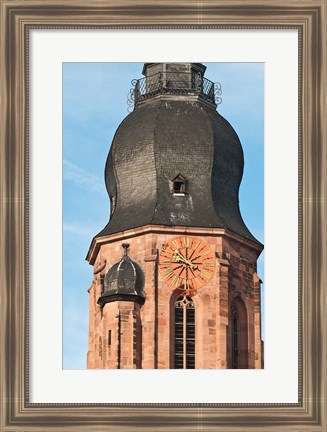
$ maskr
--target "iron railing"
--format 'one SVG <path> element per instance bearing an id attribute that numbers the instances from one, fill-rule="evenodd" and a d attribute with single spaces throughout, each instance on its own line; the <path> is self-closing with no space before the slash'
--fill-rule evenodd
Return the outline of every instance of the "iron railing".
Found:
<path id="1" fill-rule="evenodd" d="M 220 83 L 214 83 L 206 78 L 202 77 L 200 73 L 168 72 L 161 72 L 150 76 L 139 79 L 135 79 L 131 82 L 133 86 L 128 96 L 128 105 L 131 109 L 139 102 L 155 96 L 164 94 L 181 95 L 197 95 L 210 102 L 217 105 L 222 102 L 221 96 L 222 92 Z"/>

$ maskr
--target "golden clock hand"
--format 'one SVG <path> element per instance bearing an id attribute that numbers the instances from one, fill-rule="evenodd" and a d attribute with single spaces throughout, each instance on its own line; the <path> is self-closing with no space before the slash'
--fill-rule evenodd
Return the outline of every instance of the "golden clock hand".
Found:
<path id="1" fill-rule="evenodd" d="M 191 268 L 197 269 L 198 266 L 197 265 L 192 263 L 191 261 L 187 261 L 187 263 L 186 264 Z"/>
<path id="2" fill-rule="evenodd" d="M 186 258 L 179 252 L 178 253 L 178 254 L 181 260 L 182 259 L 185 263 L 190 265 L 191 262 Z"/>
<path id="3" fill-rule="evenodd" d="M 188 260 L 190 259 L 185 259 L 186 264 L 190 265 L 188 266 L 192 268 L 197 268 L 197 265 L 193 264 L 192 261 Z"/>
<path id="4" fill-rule="evenodd" d="M 176 256 L 174 256 L 177 261 L 181 261 L 183 262 L 191 268 L 197 269 L 198 267 L 197 265 L 193 264 L 190 260 L 185 258 L 178 250 L 175 250 L 174 255 Z"/>
<path id="5" fill-rule="evenodd" d="M 181 260 L 185 263 L 187 264 L 185 257 L 177 250 L 175 250 L 174 255 L 176 256 L 174 256 L 176 260 Z"/>
<path id="6" fill-rule="evenodd" d="M 177 249 L 175 252 L 175 259 L 178 261 L 182 261 L 191 268 L 197 269 L 198 267 L 197 265 L 192 263 L 189 259 L 186 259 Z"/>
<path id="7" fill-rule="evenodd" d="M 173 257 L 176 261 L 178 263 L 182 261 L 183 261 L 178 255 L 174 255 Z"/>

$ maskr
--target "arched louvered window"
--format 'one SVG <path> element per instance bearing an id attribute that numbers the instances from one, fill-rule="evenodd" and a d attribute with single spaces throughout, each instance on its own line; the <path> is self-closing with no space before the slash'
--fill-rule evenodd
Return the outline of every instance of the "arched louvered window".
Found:
<path id="1" fill-rule="evenodd" d="M 176 369 L 195 369 L 195 308 L 192 299 L 188 296 L 179 296 L 175 303 L 175 352 L 174 361 Z"/>

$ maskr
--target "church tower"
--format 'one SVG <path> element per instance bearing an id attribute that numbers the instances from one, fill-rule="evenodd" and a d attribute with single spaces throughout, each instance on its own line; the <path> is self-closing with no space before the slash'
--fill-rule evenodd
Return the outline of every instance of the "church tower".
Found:
<path id="1" fill-rule="evenodd" d="M 93 239 L 86 258 L 93 267 L 94 278 L 88 292 L 90 297 L 88 368 L 167 368 L 263 368 L 263 360 L 261 335 L 260 279 L 256 272 L 258 257 L 264 247 L 250 232 L 243 221 L 240 211 L 238 198 L 244 163 L 241 143 L 234 129 L 217 111 L 217 86 L 203 76 L 207 67 L 199 63 L 145 63 L 143 70 L 144 78 L 132 81 L 134 87 L 131 93 L 134 109 L 122 122 L 116 131 L 106 163 L 105 176 L 111 211 L 109 222 Z"/>

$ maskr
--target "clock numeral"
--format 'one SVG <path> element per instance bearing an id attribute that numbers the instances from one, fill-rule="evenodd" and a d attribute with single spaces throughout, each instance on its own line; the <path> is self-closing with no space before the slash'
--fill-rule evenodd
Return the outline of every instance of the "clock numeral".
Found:
<path id="1" fill-rule="evenodd" d="M 176 276 L 172 279 L 172 282 L 176 287 L 178 284 L 179 279 L 180 279 L 178 275 L 174 275 Z"/>
<path id="2" fill-rule="evenodd" d="M 187 249 L 189 246 L 189 237 L 184 237 L 184 244 Z"/>
<path id="3" fill-rule="evenodd" d="M 167 244 L 162 246 L 162 253 L 169 253 L 168 249 L 171 249 L 169 250 L 173 251 L 173 249 L 168 242 Z"/>
<path id="4" fill-rule="evenodd" d="M 166 277 L 166 281 L 172 284 L 172 280 L 174 277 L 174 273 L 171 274 Z"/>
<path id="5" fill-rule="evenodd" d="M 171 260 L 161 260 L 159 264 L 159 265 L 166 264 L 171 264 Z"/>
<path id="6" fill-rule="evenodd" d="M 166 277 L 171 275 L 173 272 L 174 271 L 170 268 L 167 269 L 163 271 L 162 272 L 163 276 L 167 276 Z"/>
<path id="7" fill-rule="evenodd" d="M 204 245 L 196 252 L 198 253 L 202 252 L 206 247 L 206 245 Z"/>
<path id="8" fill-rule="evenodd" d="M 179 249 L 180 247 L 180 246 L 176 240 L 172 240 L 171 242 L 175 247 L 175 248 Z"/>
<path id="9" fill-rule="evenodd" d="M 196 289 L 197 288 L 201 287 L 202 284 L 198 281 L 200 280 L 194 279 L 192 281 L 192 288 Z"/>
<path id="10" fill-rule="evenodd" d="M 197 258 L 202 257 L 206 255 L 211 252 L 211 250 L 207 250 L 207 251 L 201 254 L 199 254 Z"/>
<path id="11" fill-rule="evenodd" d="M 198 275 L 199 280 L 200 279 L 205 283 L 210 279 L 206 279 L 202 273 Z"/>
<path id="12" fill-rule="evenodd" d="M 165 252 L 166 253 L 162 253 L 161 256 L 161 257 L 169 259 L 171 258 L 170 254 L 169 254 Z"/>
<path id="13" fill-rule="evenodd" d="M 203 272 L 205 272 L 211 275 L 214 273 L 214 270 L 210 268 L 203 267 L 202 273 Z"/>

